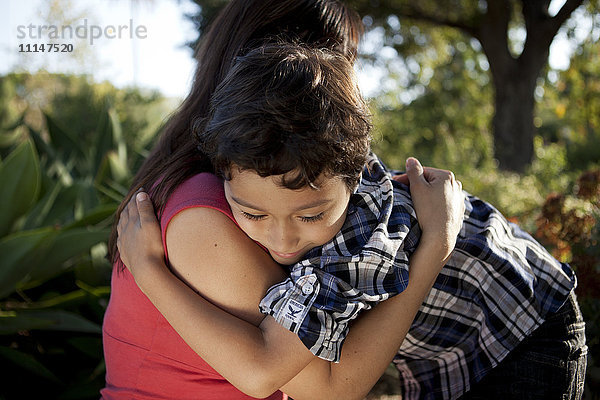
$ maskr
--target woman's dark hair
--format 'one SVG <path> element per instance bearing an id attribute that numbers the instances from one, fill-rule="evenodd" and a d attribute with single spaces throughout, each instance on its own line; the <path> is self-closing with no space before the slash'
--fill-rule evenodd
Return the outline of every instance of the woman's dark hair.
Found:
<path id="1" fill-rule="evenodd" d="M 198 144 L 191 130 L 191 123 L 207 116 L 209 109 L 209 101 L 215 89 L 228 72 L 235 58 L 275 36 L 316 46 L 330 48 L 343 54 L 353 60 L 356 56 L 359 40 L 363 32 L 363 27 L 359 16 L 338 0 L 231 0 L 217 16 L 201 39 L 196 52 L 197 67 L 190 93 L 162 128 L 161 136 L 134 178 L 130 190 L 118 209 L 109 241 L 109 257 L 114 264 L 118 259 L 116 226 L 120 213 L 140 186 L 149 191 L 156 209 L 160 215 L 170 195 L 178 185 L 194 174 L 204 171 L 213 172 L 212 165 L 206 156 L 196 148 Z"/>
<path id="2" fill-rule="evenodd" d="M 263 176 L 283 175 L 280 184 L 290 189 L 297 189 L 308 186 L 316 187 L 316 180 L 323 174 L 342 177 L 350 190 L 354 189 L 365 164 L 370 144 L 370 118 L 367 106 L 360 94 L 356 82 L 352 63 L 343 55 L 327 49 L 317 49 L 289 43 L 275 42 L 252 50 L 236 59 L 228 74 L 216 89 L 211 101 L 208 118 L 194 120 L 201 151 L 209 157 L 215 173 L 225 179 L 231 179 L 231 169 L 252 170 Z"/>

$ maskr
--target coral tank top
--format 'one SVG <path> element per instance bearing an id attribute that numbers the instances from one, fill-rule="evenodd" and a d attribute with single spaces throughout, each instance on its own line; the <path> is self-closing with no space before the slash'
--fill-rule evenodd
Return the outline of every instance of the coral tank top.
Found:
<path id="1" fill-rule="evenodd" d="M 212 368 L 187 345 L 138 287 L 129 271 L 118 272 L 118 264 L 113 267 L 110 301 L 104 317 L 103 330 L 103 341 L 106 366 L 106 385 L 101 394 L 103 399 L 164 399 L 245 400 L 251 398 L 238 390 Z M 179 186 L 168 200 L 161 221 L 163 244 L 166 253 L 166 229 L 171 219 L 182 210 L 193 207 L 209 207 L 224 213 L 235 222 L 224 194 L 223 181 L 210 173 L 201 173 L 192 177 Z M 268 400 L 288 399 L 282 392 L 275 392 Z"/>

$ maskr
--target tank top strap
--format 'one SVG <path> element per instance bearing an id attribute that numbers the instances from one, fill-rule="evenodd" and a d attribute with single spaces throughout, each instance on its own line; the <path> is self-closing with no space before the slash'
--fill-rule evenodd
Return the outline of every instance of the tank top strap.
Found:
<path id="1" fill-rule="evenodd" d="M 176 190 L 170 196 L 165 206 L 161 219 L 161 230 L 164 249 L 167 250 L 166 241 L 166 232 L 168 225 L 173 217 L 185 209 L 197 207 L 205 207 L 214 209 L 223 213 L 237 225 L 226 199 L 222 180 L 213 174 L 204 172 L 193 176 L 178 186 Z"/>

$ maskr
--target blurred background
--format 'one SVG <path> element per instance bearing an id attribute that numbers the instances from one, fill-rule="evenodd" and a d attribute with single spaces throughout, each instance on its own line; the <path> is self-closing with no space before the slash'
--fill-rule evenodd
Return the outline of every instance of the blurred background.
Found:
<path id="1" fill-rule="evenodd" d="M 111 265 L 106 261 L 107 241 L 115 210 L 126 193 L 133 175 L 153 144 L 162 123 L 187 94 L 194 69 L 193 46 L 226 0 L 5 0 L 0 3 L 0 257 L 0 362 L 4 365 L 0 399 L 27 398 L 98 399 L 105 373 L 101 341 L 101 325 L 110 292 Z M 407 156 L 417 156 L 424 164 L 454 171 L 466 190 L 496 205 L 505 215 L 528 230 L 559 259 L 574 266 L 579 280 L 577 292 L 587 324 L 587 336 L 590 349 L 585 399 L 600 399 L 600 124 L 600 9 L 598 0 L 443 0 L 347 0 L 361 15 L 367 31 L 356 67 L 363 92 L 369 100 L 374 118 L 374 150 L 391 168 L 402 169 Z M 394 388 L 381 380 L 369 398 L 398 398 Z"/>

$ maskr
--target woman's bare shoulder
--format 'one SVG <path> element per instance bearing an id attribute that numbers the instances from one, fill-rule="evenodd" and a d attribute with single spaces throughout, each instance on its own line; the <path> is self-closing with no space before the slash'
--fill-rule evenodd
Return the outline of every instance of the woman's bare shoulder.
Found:
<path id="1" fill-rule="evenodd" d="M 269 255 L 252 240 L 224 213 L 207 207 L 192 207 L 184 210 L 171 219 L 166 231 L 166 242 L 170 266 L 176 275 L 204 297 L 225 310 L 254 324 L 258 324 L 264 316 L 258 311 L 258 304 L 270 286 L 285 279 L 285 273 L 272 259 Z"/>

